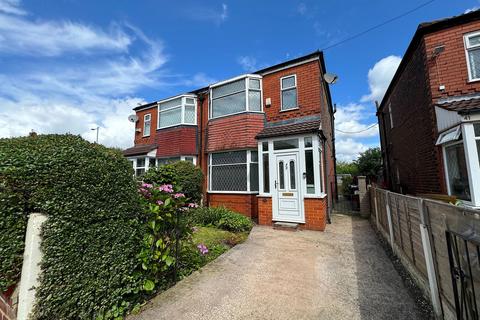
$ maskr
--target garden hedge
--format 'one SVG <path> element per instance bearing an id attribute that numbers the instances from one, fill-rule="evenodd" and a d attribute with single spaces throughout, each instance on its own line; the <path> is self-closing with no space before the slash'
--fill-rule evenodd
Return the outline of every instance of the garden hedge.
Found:
<path id="1" fill-rule="evenodd" d="M 34 319 L 91 319 L 102 318 L 107 311 L 120 307 L 122 300 L 124 306 L 137 298 L 136 292 L 142 279 L 138 272 L 138 255 L 143 234 L 140 205 L 131 165 L 118 151 L 88 142 L 77 136 L 69 135 L 41 135 L 34 137 L 0 139 L 0 207 L 3 216 L 0 225 L 0 248 L 1 274 L 0 285 L 2 289 L 18 280 L 26 218 L 30 212 L 40 212 L 49 216 L 42 232 L 42 250 L 44 254 L 42 265 L 42 274 L 37 292 L 37 304 L 34 310 Z"/>

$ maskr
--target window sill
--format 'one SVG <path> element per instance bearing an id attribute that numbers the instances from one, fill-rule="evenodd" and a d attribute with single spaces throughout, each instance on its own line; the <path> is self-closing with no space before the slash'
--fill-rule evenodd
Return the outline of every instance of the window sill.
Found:
<path id="1" fill-rule="evenodd" d="M 310 194 L 306 194 L 304 195 L 304 199 L 322 199 L 326 197 L 328 195 L 324 193 L 319 194 L 321 195 Z"/>
<path id="2" fill-rule="evenodd" d="M 146 138 L 151 136 L 150 135 L 143 135 L 142 138 Z"/>
<path id="3" fill-rule="evenodd" d="M 261 197 L 270 198 L 272 197 L 272 194 L 262 193 L 264 194 L 258 194 L 257 197 Z"/>
<path id="4" fill-rule="evenodd" d="M 251 113 L 256 114 L 262 114 L 266 113 L 262 110 L 263 111 L 243 111 L 226 115 L 214 117 L 209 117 L 209 119 L 207 120 L 212 121 L 218 119 L 226 118 L 227 117 L 239 115 L 243 114 L 247 114 Z"/>
<path id="5" fill-rule="evenodd" d="M 156 131 L 170 128 L 178 127 L 187 126 L 197 126 L 197 124 L 193 124 L 181 123 L 182 124 L 177 124 L 169 126 L 163 127 L 157 127 Z"/>
<path id="6" fill-rule="evenodd" d="M 295 111 L 300 109 L 300 106 L 297 106 L 297 107 L 289 109 L 284 110 L 280 110 L 279 112 L 284 113 L 284 112 Z"/>
<path id="7" fill-rule="evenodd" d="M 467 82 L 467 84 L 473 83 L 477 83 L 480 82 L 480 78 L 476 79 L 469 79 Z"/>

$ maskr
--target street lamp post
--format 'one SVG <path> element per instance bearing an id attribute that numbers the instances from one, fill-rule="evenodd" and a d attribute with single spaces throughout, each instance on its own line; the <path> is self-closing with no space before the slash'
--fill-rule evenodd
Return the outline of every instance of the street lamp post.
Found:
<path id="1" fill-rule="evenodd" d="M 98 126 L 95 128 L 90 129 L 93 131 L 94 130 L 96 130 L 96 142 L 98 145 L 99 135 L 99 126 Z"/>

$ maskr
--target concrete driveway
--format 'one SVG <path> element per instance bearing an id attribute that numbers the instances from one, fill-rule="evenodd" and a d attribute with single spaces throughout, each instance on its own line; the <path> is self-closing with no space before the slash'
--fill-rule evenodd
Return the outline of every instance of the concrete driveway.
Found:
<path id="1" fill-rule="evenodd" d="M 368 221 L 336 214 L 325 232 L 303 231 L 294 232 L 274 230 L 268 227 L 254 227 L 247 242 L 234 248 L 213 262 L 155 298 L 143 309 L 142 313 L 129 318 L 146 320 L 163 319 L 366 319 L 421 319 L 421 315 L 398 274 L 378 242 Z"/>

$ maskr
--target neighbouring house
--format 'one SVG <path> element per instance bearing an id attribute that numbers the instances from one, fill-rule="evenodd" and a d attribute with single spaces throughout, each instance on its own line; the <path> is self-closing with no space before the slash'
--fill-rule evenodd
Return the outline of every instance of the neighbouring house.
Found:
<path id="1" fill-rule="evenodd" d="M 420 24 L 394 76 L 378 109 L 377 115 L 379 120 L 384 168 L 384 174 L 389 189 L 398 192 L 413 194 L 429 194 L 448 195 L 460 200 L 467 206 L 480 207 L 480 17 L 480 10 L 446 19 Z"/>
<path id="2" fill-rule="evenodd" d="M 134 108 L 137 117 L 134 147 L 124 150 L 124 154 L 131 162 L 138 176 L 153 166 L 179 160 L 189 161 L 202 168 L 206 178 L 204 205 L 228 207 L 256 220 L 263 225 L 270 225 L 274 222 L 293 222 L 306 229 L 324 230 L 331 208 L 331 202 L 335 189 L 334 169 L 335 165 L 333 138 L 333 113 L 329 86 L 324 78 L 326 71 L 322 51 L 313 53 L 248 74 L 237 76 L 194 91 L 142 105 Z"/>

